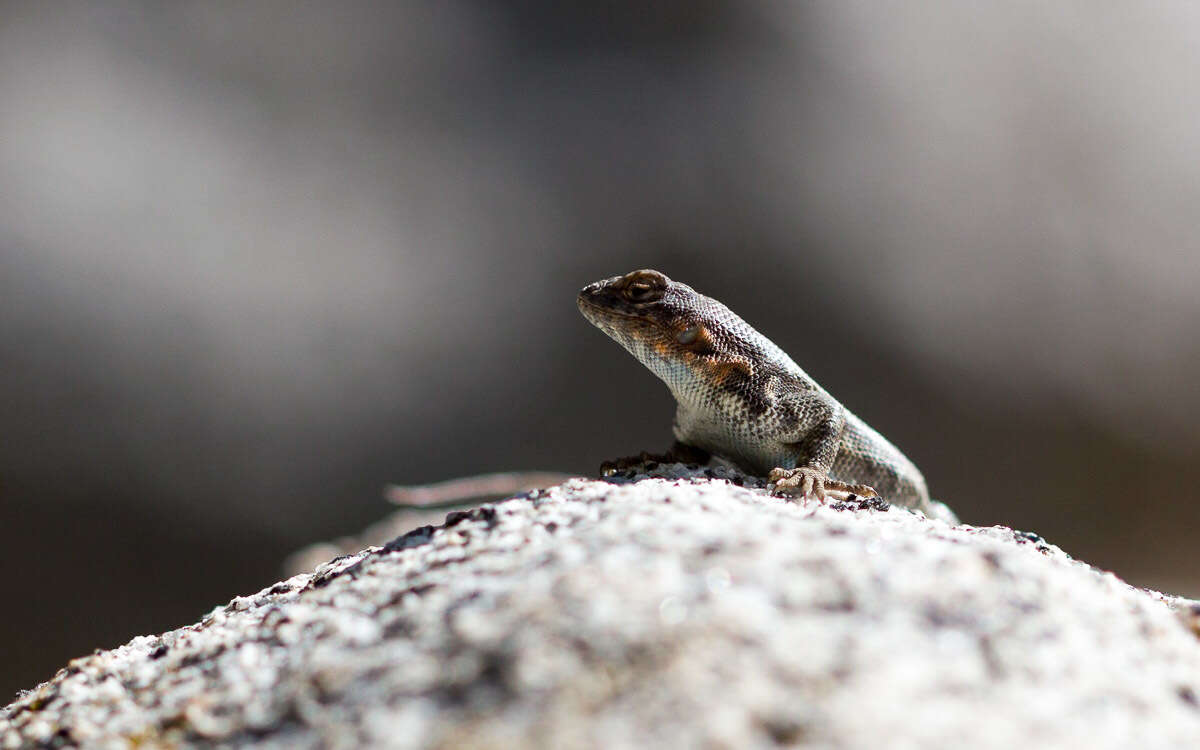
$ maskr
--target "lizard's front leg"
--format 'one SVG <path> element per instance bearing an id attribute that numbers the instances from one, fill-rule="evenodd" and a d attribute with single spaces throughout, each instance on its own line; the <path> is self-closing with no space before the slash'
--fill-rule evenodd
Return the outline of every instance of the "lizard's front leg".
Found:
<path id="1" fill-rule="evenodd" d="M 875 489 L 863 484 L 850 484 L 828 479 L 828 472 L 840 450 L 845 421 L 844 412 L 840 405 L 819 393 L 808 393 L 779 403 L 781 412 L 793 416 L 799 426 L 792 440 L 783 442 L 784 451 L 795 456 L 795 468 L 776 467 L 769 472 L 768 479 L 776 491 L 786 495 L 814 496 L 823 503 L 829 491 L 864 497 L 879 496 Z"/>

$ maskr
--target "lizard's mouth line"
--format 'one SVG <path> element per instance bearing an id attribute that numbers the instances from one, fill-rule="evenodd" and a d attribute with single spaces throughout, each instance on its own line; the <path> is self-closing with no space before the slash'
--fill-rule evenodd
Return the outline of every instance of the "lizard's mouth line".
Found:
<path id="1" fill-rule="evenodd" d="M 609 306 L 601 305 L 579 296 L 578 301 L 580 305 L 602 313 L 604 315 L 629 320 L 634 320 L 652 325 L 661 329 L 666 329 L 663 325 L 646 316 L 632 314 L 619 311 Z"/>

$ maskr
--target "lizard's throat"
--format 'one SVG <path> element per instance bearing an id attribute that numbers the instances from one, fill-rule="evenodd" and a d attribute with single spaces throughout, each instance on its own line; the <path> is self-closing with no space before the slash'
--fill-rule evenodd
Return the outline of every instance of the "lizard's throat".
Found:
<path id="1" fill-rule="evenodd" d="M 661 344 L 634 337 L 611 335 L 619 343 L 656 376 L 665 383 L 679 403 L 690 403 L 694 400 L 692 396 L 697 392 L 697 375 L 686 362 Z"/>
<path id="2" fill-rule="evenodd" d="M 581 301 L 579 307 L 587 319 L 626 350 L 667 385 L 678 401 L 692 401 L 691 394 L 695 393 L 696 375 L 660 331 L 650 324 L 632 325 L 629 317 L 617 315 L 606 309 Z"/>

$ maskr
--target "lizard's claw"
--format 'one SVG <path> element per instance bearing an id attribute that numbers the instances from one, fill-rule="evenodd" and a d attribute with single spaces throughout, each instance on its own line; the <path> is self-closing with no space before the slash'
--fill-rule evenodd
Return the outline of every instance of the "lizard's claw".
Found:
<path id="1" fill-rule="evenodd" d="M 768 480 L 774 484 L 777 491 L 783 494 L 807 497 L 814 494 L 819 501 L 825 501 L 825 472 L 809 467 L 800 467 L 791 469 L 775 468 L 768 474 Z"/>
<path id="2" fill-rule="evenodd" d="M 878 492 L 868 485 L 860 484 L 850 484 L 827 479 L 825 472 L 811 467 L 799 467 L 794 469 L 775 468 L 768 475 L 768 481 L 775 485 L 775 490 L 784 495 L 808 497 L 812 495 L 822 502 L 826 501 L 828 492 L 864 498 L 879 497 Z"/>

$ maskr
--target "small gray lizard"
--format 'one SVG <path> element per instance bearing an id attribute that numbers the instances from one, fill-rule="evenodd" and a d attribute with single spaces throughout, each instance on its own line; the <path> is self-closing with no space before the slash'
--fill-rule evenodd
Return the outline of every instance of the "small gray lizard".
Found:
<path id="1" fill-rule="evenodd" d="M 677 402 L 674 430 L 676 444 L 667 459 L 712 453 L 757 476 L 766 476 L 778 492 L 825 498 L 828 492 L 865 497 L 875 496 L 953 522 L 957 520 L 946 506 L 930 499 L 922 473 L 899 450 L 820 387 L 784 351 L 719 302 L 654 270 L 640 270 L 587 285 L 578 295 L 577 304 L 583 315 L 637 358 L 669 387 Z"/>

